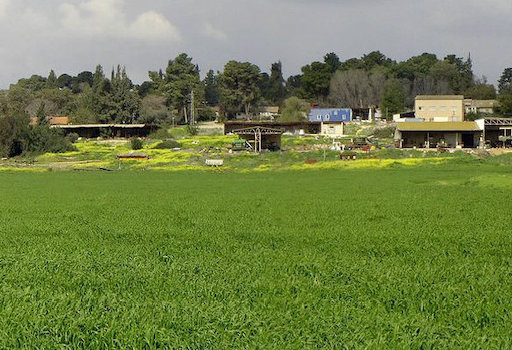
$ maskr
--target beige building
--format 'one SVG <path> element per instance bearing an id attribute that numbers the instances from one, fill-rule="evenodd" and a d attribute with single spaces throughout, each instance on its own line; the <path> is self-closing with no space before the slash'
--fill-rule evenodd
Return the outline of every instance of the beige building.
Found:
<path id="1" fill-rule="evenodd" d="M 493 114 L 495 108 L 499 107 L 499 102 L 496 100 L 482 100 L 464 99 L 465 110 L 466 114 L 470 113 L 479 114 Z"/>
<path id="2" fill-rule="evenodd" d="M 321 125 L 321 134 L 324 135 L 333 137 L 342 136 L 344 135 L 344 123 L 342 122 L 322 122 Z"/>
<path id="3" fill-rule="evenodd" d="M 415 117 L 422 119 L 427 122 L 460 122 L 464 121 L 464 96 L 460 95 L 418 95 L 415 100 Z"/>

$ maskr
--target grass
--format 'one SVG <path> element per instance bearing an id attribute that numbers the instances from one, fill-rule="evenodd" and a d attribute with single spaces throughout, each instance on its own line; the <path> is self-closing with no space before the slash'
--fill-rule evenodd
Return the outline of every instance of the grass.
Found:
<path id="1" fill-rule="evenodd" d="M 472 162 L 417 166 L 252 173 L 159 172 L 155 171 L 19 173 L 0 172 L 0 348 L 266 348 L 428 349 L 437 348 L 483 349 L 508 348 L 512 345 L 512 240 L 510 234 L 512 166 Z"/>

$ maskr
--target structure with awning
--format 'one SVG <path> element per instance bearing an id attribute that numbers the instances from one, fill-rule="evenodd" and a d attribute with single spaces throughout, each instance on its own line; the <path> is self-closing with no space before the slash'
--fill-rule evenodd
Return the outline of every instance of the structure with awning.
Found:
<path id="1" fill-rule="evenodd" d="M 276 151 L 281 149 L 281 138 L 284 131 L 283 129 L 273 128 L 262 126 L 256 126 L 252 127 L 233 130 L 232 132 L 237 135 L 241 138 L 246 140 L 251 146 L 254 152 L 260 152 L 265 149 L 267 150 Z"/>
<path id="2" fill-rule="evenodd" d="M 401 148 L 434 148 L 438 147 L 457 148 L 478 148 L 482 140 L 483 129 L 478 123 L 471 121 L 465 122 L 409 122 L 397 123 L 397 128 L 395 134 L 395 143 Z"/>

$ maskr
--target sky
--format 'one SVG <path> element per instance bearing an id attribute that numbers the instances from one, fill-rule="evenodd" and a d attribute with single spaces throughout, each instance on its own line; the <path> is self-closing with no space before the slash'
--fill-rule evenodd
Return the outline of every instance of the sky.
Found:
<path id="1" fill-rule="evenodd" d="M 489 82 L 495 84 L 504 69 L 512 66 L 512 0 L 236 0 L 0 0 L 0 88 L 6 88 L 21 78 L 37 74 L 47 76 L 51 68 L 59 75 L 64 73 L 75 75 L 84 70 L 93 71 L 97 64 L 101 64 L 106 72 L 118 64 L 126 67 L 129 76 L 136 84 L 148 80 L 148 70 L 165 69 L 168 61 L 185 51 L 200 68 L 203 75 L 210 69 L 221 70 L 229 60 L 248 61 L 256 64 L 264 71 L 269 71 L 271 63 L 281 60 L 286 77 L 293 74 L 299 74 L 301 66 L 323 58 L 326 53 L 335 52 L 342 61 L 376 50 L 399 62 L 424 52 L 436 53 L 440 59 L 451 53 L 466 58 L 470 52 L 475 75 L 486 76 Z"/>

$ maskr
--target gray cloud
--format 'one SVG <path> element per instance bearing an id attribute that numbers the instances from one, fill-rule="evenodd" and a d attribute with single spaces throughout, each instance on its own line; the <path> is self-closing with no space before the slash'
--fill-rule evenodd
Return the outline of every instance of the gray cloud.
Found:
<path id="1" fill-rule="evenodd" d="M 393 59 L 401 60 L 426 52 L 436 53 L 440 57 L 452 53 L 465 57 L 471 51 L 475 73 L 488 76 L 493 83 L 504 68 L 512 66 L 512 45 L 508 44 L 512 31 L 512 1 L 496 0 L 484 2 L 473 0 L 434 0 L 426 2 L 399 0 L 379 1 L 375 0 L 351 1 L 262 0 L 257 2 L 246 0 L 154 0 L 147 2 L 126 0 L 0 0 L 0 28 L 5 38 L 0 44 L 0 62 L 5 72 L 0 79 L 1 88 L 33 73 L 45 75 L 53 68 L 58 73 L 76 74 L 82 70 L 93 70 L 96 64 L 102 64 L 106 70 L 117 64 L 126 64 L 130 76 L 137 82 L 147 79 L 147 71 L 165 67 L 167 61 L 181 52 L 188 52 L 205 72 L 209 69 L 221 70 L 224 64 L 231 59 L 252 61 L 266 71 L 273 61 L 282 60 L 286 74 L 298 74 L 301 66 L 315 60 L 320 60 L 326 52 L 336 52 L 342 60 L 360 56 L 372 50 L 380 50 Z"/>

